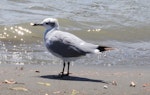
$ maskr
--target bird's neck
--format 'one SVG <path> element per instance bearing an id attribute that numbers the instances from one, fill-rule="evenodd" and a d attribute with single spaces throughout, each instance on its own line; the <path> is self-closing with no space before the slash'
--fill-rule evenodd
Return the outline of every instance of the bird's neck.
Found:
<path id="1" fill-rule="evenodd" d="M 58 28 L 54 27 L 52 28 L 50 28 L 46 29 L 45 33 L 44 34 L 44 39 L 45 41 L 47 37 L 47 33 L 48 35 L 52 33 L 56 30 L 58 30 Z"/>
<path id="2" fill-rule="evenodd" d="M 45 33 L 47 34 L 47 33 L 51 31 L 51 32 L 55 30 L 58 30 L 59 29 L 58 25 L 53 27 L 52 26 L 48 26 L 47 28 L 47 26 L 45 27 L 46 29 Z"/>

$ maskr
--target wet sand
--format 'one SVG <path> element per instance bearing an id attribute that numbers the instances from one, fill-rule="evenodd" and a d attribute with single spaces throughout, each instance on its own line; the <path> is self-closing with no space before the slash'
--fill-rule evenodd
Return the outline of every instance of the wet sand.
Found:
<path id="1" fill-rule="evenodd" d="M 82 65 L 76 64 L 73 66 L 71 66 L 71 73 L 72 73 L 69 77 L 65 77 L 61 78 L 57 75 L 62 68 L 62 65 L 57 64 L 53 65 L 17 65 L 5 64 L 1 64 L 0 67 L 0 95 L 150 95 L 150 72 L 149 67 L 145 66 L 139 67 L 141 66 L 130 67 L 116 66 L 106 67 L 98 65 Z M 135 83 L 135 87 L 130 85 L 131 81 Z"/>

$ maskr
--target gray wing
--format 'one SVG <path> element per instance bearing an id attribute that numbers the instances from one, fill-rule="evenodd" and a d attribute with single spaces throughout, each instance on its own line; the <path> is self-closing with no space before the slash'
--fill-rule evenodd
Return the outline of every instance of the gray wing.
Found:
<path id="1" fill-rule="evenodd" d="M 53 36 L 52 35 L 49 42 L 48 43 L 50 44 L 47 44 L 47 48 L 51 51 L 61 56 L 62 57 L 77 57 L 87 55 L 85 54 L 90 53 L 94 52 L 95 48 L 96 50 L 97 45 L 92 45 L 94 44 L 87 43 L 74 35 L 66 32 L 57 31 Z"/>

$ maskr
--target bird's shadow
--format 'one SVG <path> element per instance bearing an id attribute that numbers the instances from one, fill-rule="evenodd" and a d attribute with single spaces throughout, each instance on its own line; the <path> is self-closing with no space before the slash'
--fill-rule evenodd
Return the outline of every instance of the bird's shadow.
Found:
<path id="1" fill-rule="evenodd" d="M 71 81 L 77 81 L 90 82 L 96 82 L 108 84 L 110 83 L 107 81 L 95 79 L 86 78 L 82 77 L 72 76 L 64 76 L 62 77 L 58 75 L 44 75 L 39 77 L 43 78 L 56 80 L 60 80 Z"/>

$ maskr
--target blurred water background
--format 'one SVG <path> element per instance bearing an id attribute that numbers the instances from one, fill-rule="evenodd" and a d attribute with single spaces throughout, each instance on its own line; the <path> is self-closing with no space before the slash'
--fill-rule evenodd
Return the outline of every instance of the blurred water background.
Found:
<path id="1" fill-rule="evenodd" d="M 20 65 L 29 64 L 60 64 L 61 62 L 60 60 L 49 53 L 44 46 L 43 40 L 43 36 L 44 28 L 40 27 L 34 27 L 30 26 L 30 22 L 41 22 L 44 18 L 51 17 L 57 18 L 60 24 L 60 29 L 72 33 L 89 42 L 96 44 L 106 45 L 111 46 L 118 49 L 110 52 L 104 53 L 98 56 L 96 55 L 89 55 L 85 58 L 79 60 L 73 63 L 80 64 L 101 65 L 105 66 L 120 65 L 133 66 L 140 65 L 150 65 L 150 0 L 1 0 L 0 7 L 0 64 L 16 64 Z"/>

